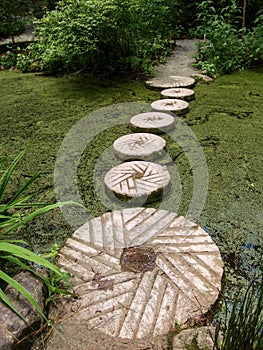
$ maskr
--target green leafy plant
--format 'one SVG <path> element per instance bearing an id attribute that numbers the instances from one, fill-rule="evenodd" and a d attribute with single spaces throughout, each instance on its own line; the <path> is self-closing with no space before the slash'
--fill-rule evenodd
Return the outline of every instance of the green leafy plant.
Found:
<path id="1" fill-rule="evenodd" d="M 225 314 L 224 318 L 220 320 L 216 328 L 214 343 L 214 350 L 259 350 L 263 348 L 263 274 L 261 270 L 261 275 L 256 278 L 250 284 L 243 296 L 239 295 L 235 298 L 234 303 L 225 303 Z"/>
<path id="2" fill-rule="evenodd" d="M 62 71 L 75 71 L 116 72 L 133 70 L 138 71 L 149 70 L 150 63 L 154 64 L 165 57 L 171 48 L 171 42 L 175 39 L 177 31 L 175 23 L 179 16 L 177 11 L 178 1 L 162 0 L 75 0 L 59 1 L 56 9 L 49 12 L 37 22 L 35 34 L 37 41 L 30 46 L 28 54 L 32 60 L 36 59 L 40 61 L 41 69 L 52 73 Z"/>
<path id="3" fill-rule="evenodd" d="M 49 205 L 45 205 L 38 203 L 31 203 L 30 200 L 33 194 L 27 194 L 28 189 L 39 176 L 39 171 L 31 178 L 14 194 L 9 199 L 5 198 L 6 191 L 10 182 L 11 177 L 18 165 L 27 150 L 23 150 L 8 166 L 8 156 L 0 156 L 0 260 L 10 262 L 25 270 L 30 271 L 43 281 L 48 290 L 48 300 L 55 293 L 69 293 L 68 289 L 60 286 L 61 281 L 67 282 L 70 275 L 62 271 L 54 264 L 54 254 L 52 254 L 53 259 L 50 261 L 34 253 L 27 248 L 25 248 L 27 244 L 26 241 L 14 239 L 4 239 L 4 236 L 8 234 L 10 236 L 13 232 L 37 217 L 45 213 L 62 205 L 62 203 L 58 203 Z M 9 275 L 0 268 L 0 279 L 13 287 L 26 297 L 29 302 L 30 302 L 46 321 L 48 320 L 45 315 L 36 302 L 26 289 Z M 15 308 L 0 287 L 0 298 L 15 312 L 23 319 L 23 317 Z M 43 267 L 49 271 L 51 277 L 47 277 L 35 270 L 33 265 L 37 265 Z M 0 149 L 2 152 L 5 145 L 0 145 Z M 31 209 L 39 207 L 28 213 L 28 209 Z"/>
<path id="4" fill-rule="evenodd" d="M 255 27 L 250 30 L 243 28 L 240 29 L 239 23 L 241 22 L 240 10 L 237 5 L 237 0 L 228 1 L 228 6 L 219 9 L 215 7 L 213 0 L 206 0 L 198 5 L 199 10 L 198 19 L 201 23 L 196 32 L 199 36 L 205 39 L 198 44 L 197 67 L 204 71 L 209 75 L 215 77 L 222 74 L 244 69 L 261 60 L 263 56 L 263 43 L 262 30 L 263 26 L 262 19 L 260 15 L 255 22 Z"/>
<path id="5" fill-rule="evenodd" d="M 14 50 L 8 50 L 7 52 L 1 55 L 0 56 L 0 69 L 9 69 L 15 66 L 16 64 L 16 54 L 12 51 Z"/>

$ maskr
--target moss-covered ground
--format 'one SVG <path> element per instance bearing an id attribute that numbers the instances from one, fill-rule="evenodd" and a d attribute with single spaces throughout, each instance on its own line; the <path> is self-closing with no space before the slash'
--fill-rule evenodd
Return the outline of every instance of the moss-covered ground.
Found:
<path id="1" fill-rule="evenodd" d="M 190 103 L 190 111 L 183 119 L 195 134 L 203 148 L 205 154 L 209 172 L 209 185 L 206 203 L 198 222 L 209 231 L 219 247 L 226 264 L 226 287 L 234 290 L 258 269 L 262 259 L 263 225 L 262 169 L 263 89 L 263 67 L 255 69 L 221 77 L 211 84 L 200 84 L 195 87 L 196 99 Z M 12 72 L 0 72 L 0 143 L 8 142 L 6 152 L 12 157 L 29 145 L 31 145 L 15 174 L 10 191 L 21 186 L 23 182 L 39 170 L 43 173 L 34 186 L 37 193 L 35 199 L 47 203 L 55 202 L 53 176 L 57 153 L 62 142 L 68 131 L 82 118 L 103 107 L 122 102 L 140 102 L 149 103 L 159 98 L 159 93 L 146 89 L 143 83 L 128 79 L 113 79 L 109 80 L 91 77 L 50 77 Z M 130 131 L 128 124 L 110 128 L 95 138 L 84 151 L 79 163 L 79 188 L 83 201 L 93 216 L 98 216 L 108 210 L 97 195 L 95 189 L 87 185 L 87 180 L 93 179 L 94 168 L 98 158 L 113 142 L 116 138 Z M 18 235 L 29 240 L 35 251 L 48 251 L 53 243 L 61 244 L 72 233 L 72 229 L 65 221 L 58 209 L 45 215 L 21 231 Z M 192 170 L 184 153 L 177 144 L 166 135 L 167 151 L 176 164 L 181 179 L 182 191 L 179 213 L 186 214 L 193 189 Z"/>

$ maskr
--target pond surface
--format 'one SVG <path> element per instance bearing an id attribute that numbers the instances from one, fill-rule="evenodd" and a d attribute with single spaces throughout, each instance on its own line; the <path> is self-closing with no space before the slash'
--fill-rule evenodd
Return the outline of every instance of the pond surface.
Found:
<path id="1" fill-rule="evenodd" d="M 263 124 L 263 66 L 255 69 L 221 77 L 211 84 L 200 84 L 195 87 L 196 99 L 190 103 L 190 112 L 181 118 L 192 129 L 203 149 L 208 167 L 209 177 L 208 193 L 205 205 L 198 223 L 211 233 L 212 237 L 218 245 L 225 263 L 226 279 L 225 289 L 227 292 L 236 290 L 262 266 L 263 218 L 262 174 Z M 48 77 L 10 72 L 0 72 L 0 112 L 1 116 L 0 131 L 0 143 L 8 141 L 6 152 L 12 157 L 29 145 L 29 149 L 16 172 L 7 195 L 40 169 L 42 174 L 32 188 L 37 192 L 34 200 L 52 204 L 55 200 L 53 177 L 57 153 L 62 142 L 68 131 L 82 118 L 103 107 L 124 102 L 140 102 L 149 104 L 160 97 L 159 92 L 147 90 L 142 82 L 127 79 L 106 80 L 89 77 Z M 93 216 L 99 216 L 108 210 L 92 186 L 87 186 L 93 179 L 94 168 L 98 158 L 118 137 L 131 132 L 128 124 L 114 126 L 96 136 L 83 152 L 78 167 L 79 190 L 83 201 Z M 18 234 L 23 238 L 29 240 L 35 251 L 48 251 L 53 243 L 62 244 L 66 237 L 73 233 L 71 228 L 65 221 L 59 210 L 47 214 L 29 225 Z M 159 162 L 170 168 L 172 159 L 179 173 L 182 188 L 180 203 L 178 210 L 179 214 L 186 215 L 194 185 L 191 167 L 186 156 L 178 144 L 166 134 L 168 157 Z M 148 205 L 158 208 L 159 203 Z M 168 209 L 174 211 L 173 204 Z"/>

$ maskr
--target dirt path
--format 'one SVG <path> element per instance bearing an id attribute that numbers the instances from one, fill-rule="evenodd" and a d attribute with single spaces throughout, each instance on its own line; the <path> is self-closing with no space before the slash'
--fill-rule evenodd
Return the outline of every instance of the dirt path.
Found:
<path id="1" fill-rule="evenodd" d="M 157 75 L 150 81 L 154 82 L 163 83 L 169 80 L 171 75 L 172 76 L 200 77 L 201 81 L 207 82 L 212 80 L 211 78 L 201 73 L 201 71 L 195 68 L 193 65 L 195 62 L 195 56 L 197 52 L 197 47 L 198 41 L 193 39 L 183 39 L 176 41 L 176 46 L 174 50 L 172 55 L 168 58 L 166 64 L 157 66 L 155 69 Z"/>
<path id="2" fill-rule="evenodd" d="M 172 56 L 169 57 L 165 65 L 161 65 L 156 68 L 158 78 L 163 78 L 168 77 L 172 75 L 177 75 L 190 76 L 195 74 L 199 71 L 193 67 L 194 60 L 195 62 L 194 57 L 197 51 L 197 41 L 190 39 L 185 39 L 181 40 L 177 40 L 175 49 Z"/>

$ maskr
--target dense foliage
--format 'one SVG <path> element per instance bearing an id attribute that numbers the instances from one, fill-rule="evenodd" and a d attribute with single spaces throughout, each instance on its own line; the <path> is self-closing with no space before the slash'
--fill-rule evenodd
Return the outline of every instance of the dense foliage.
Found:
<path id="1" fill-rule="evenodd" d="M 263 11 L 259 12 L 252 26 L 251 30 L 244 28 L 240 26 L 242 16 L 235 0 L 230 1 L 230 6 L 222 8 L 215 8 L 213 0 L 206 0 L 199 4 L 199 13 L 198 18 L 201 23 L 196 32 L 199 36 L 205 39 L 199 43 L 199 53 L 197 59 L 197 67 L 214 77 L 218 75 L 244 69 L 255 63 L 263 61 Z"/>
<path id="2" fill-rule="evenodd" d="M 214 77 L 221 74 L 249 67 L 253 64 L 262 61 L 263 53 L 263 13 L 261 0 L 205 0 L 201 2 L 196 1 L 168 0 L 76 0 L 46 1 L 32 0 L 25 3 L 18 0 L 8 2 L 4 0 L 0 6 L 0 16 L 3 20 L 2 26 L 10 35 L 19 30 L 18 25 L 30 13 L 39 18 L 36 24 L 35 36 L 36 40 L 27 50 L 9 49 L 5 56 L 0 56 L 0 66 L 5 69 L 15 66 L 20 70 L 25 71 L 44 70 L 51 73 L 85 71 L 115 73 L 115 72 L 130 71 L 137 73 L 151 74 L 153 66 L 158 62 L 164 61 L 174 45 L 175 40 L 183 34 L 206 39 L 199 44 L 199 54 L 197 58 L 197 67 Z"/>
<path id="3" fill-rule="evenodd" d="M 24 23 L 21 17 L 25 15 L 28 10 L 28 8 L 27 3 L 21 0 L 2 0 L 0 3 L 0 36 L 7 36 L 12 35 L 24 29 Z"/>
<path id="4" fill-rule="evenodd" d="M 69 0 L 60 1 L 56 9 L 46 14 L 39 22 L 35 33 L 38 38 L 37 42 L 31 46 L 30 53 L 32 58 L 40 61 L 41 69 L 52 72 L 85 70 L 96 71 L 104 70 L 109 72 L 123 70 L 147 71 L 150 67 L 151 62 L 158 61 L 165 57 L 169 52 L 180 28 L 179 21 L 180 13 L 177 9 L 180 3 L 169 0 L 94 0 Z"/>
<path id="5" fill-rule="evenodd" d="M 23 31 L 28 23 L 32 25 L 34 17 L 42 17 L 46 10 L 52 10 L 55 6 L 56 0 L 29 0 L 25 1 L 21 0 L 1 0 L 0 5 L 0 37 L 5 37 L 12 36 Z"/>

